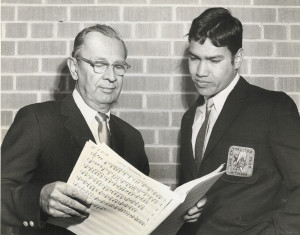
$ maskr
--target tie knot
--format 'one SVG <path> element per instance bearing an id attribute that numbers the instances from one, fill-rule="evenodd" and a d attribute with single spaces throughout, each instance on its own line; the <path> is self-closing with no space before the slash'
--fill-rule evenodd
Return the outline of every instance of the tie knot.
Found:
<path id="1" fill-rule="evenodd" d="M 107 119 L 108 118 L 106 114 L 98 112 L 96 116 L 97 117 L 95 117 L 98 122 L 98 123 L 103 122 L 105 122 Z"/>
<path id="2" fill-rule="evenodd" d="M 209 110 L 213 107 L 214 103 L 213 104 L 213 99 L 212 98 L 207 100 L 206 108 Z"/>

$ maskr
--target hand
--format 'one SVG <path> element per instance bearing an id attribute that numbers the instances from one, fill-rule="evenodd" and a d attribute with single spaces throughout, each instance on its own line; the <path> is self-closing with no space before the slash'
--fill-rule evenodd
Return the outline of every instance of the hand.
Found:
<path id="1" fill-rule="evenodd" d="M 75 188 L 63 182 L 56 182 L 45 185 L 42 189 L 40 195 L 40 205 L 42 210 L 49 215 L 55 217 L 75 217 L 84 218 L 88 217 L 90 212 L 90 208 L 92 201 L 86 194 Z"/>
<path id="2" fill-rule="evenodd" d="M 190 209 L 188 211 L 183 217 L 183 220 L 186 222 L 196 222 L 199 218 L 203 210 L 203 207 L 207 201 L 207 200 L 206 196 L 199 201 L 197 202 L 195 206 L 194 206 Z"/>

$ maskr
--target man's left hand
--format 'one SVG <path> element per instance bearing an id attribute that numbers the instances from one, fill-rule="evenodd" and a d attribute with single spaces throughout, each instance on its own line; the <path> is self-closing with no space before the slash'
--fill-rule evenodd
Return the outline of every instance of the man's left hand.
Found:
<path id="1" fill-rule="evenodd" d="M 190 222 L 191 223 L 196 222 L 199 218 L 203 210 L 203 207 L 207 201 L 207 198 L 205 197 L 196 203 L 196 205 L 189 209 L 187 213 L 183 216 L 183 220 L 186 222 Z"/>

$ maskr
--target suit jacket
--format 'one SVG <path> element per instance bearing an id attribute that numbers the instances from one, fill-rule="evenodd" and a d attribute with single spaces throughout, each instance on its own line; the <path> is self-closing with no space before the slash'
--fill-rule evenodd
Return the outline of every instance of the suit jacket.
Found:
<path id="1" fill-rule="evenodd" d="M 40 192 L 43 186 L 51 182 L 60 181 L 66 182 L 87 140 L 91 140 L 95 141 L 91 132 L 83 116 L 75 103 L 72 95 L 68 95 L 64 100 L 55 102 L 52 101 L 43 103 L 30 105 L 20 109 L 16 116 L 14 121 L 6 135 L 2 145 L 2 158 L 1 162 L 2 178 L 2 226 L 11 231 L 20 230 L 20 234 L 69 234 L 70 232 L 64 229 L 48 224 L 44 227 L 45 223 L 39 205 L 39 198 Z M 149 175 L 149 164 L 145 153 L 143 140 L 141 134 L 135 129 L 127 123 L 112 114 L 109 123 L 111 134 L 111 148 L 131 164 L 145 174 Z M 33 228 L 29 225 L 23 226 L 24 221 L 28 223 L 34 224 Z"/>
<path id="2" fill-rule="evenodd" d="M 254 162 L 252 175 L 248 177 L 241 177 L 225 173 L 213 186 L 207 193 L 208 200 L 197 223 L 186 223 L 181 230 L 181 234 L 210 234 L 214 235 L 221 234 L 300 234 L 300 120 L 296 105 L 284 92 L 268 91 L 249 84 L 242 77 L 229 95 L 219 116 L 214 126 L 198 172 L 195 166 L 191 143 L 192 127 L 197 106 L 197 102 L 183 115 L 181 127 L 181 173 L 179 185 L 209 173 L 214 170 L 223 163 L 227 163 L 230 146 L 246 147 L 254 151 Z"/>

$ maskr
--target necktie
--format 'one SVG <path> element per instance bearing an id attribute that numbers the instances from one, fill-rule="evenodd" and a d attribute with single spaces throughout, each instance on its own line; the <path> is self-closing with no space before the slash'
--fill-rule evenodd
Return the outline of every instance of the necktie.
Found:
<path id="1" fill-rule="evenodd" d="M 95 118 L 99 124 L 98 129 L 99 139 L 101 143 L 105 143 L 106 145 L 110 146 L 110 133 L 108 129 L 107 122 L 107 118 L 109 117 L 103 113 L 98 113 Z"/>
<path id="2" fill-rule="evenodd" d="M 214 100 L 210 99 L 208 101 L 207 99 L 206 107 L 205 118 L 203 123 L 200 129 L 196 138 L 195 149 L 195 163 L 198 171 L 203 155 L 204 151 L 204 149 L 205 139 L 207 131 L 208 123 L 211 110 L 211 109 L 213 105 L 213 101 Z"/>

